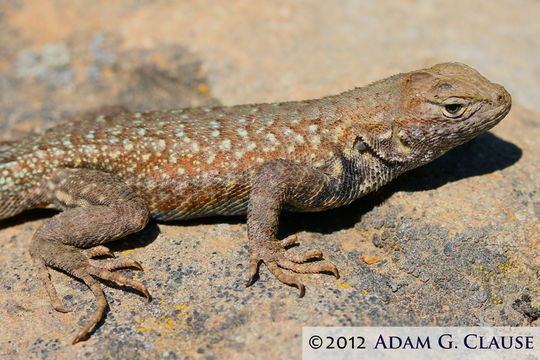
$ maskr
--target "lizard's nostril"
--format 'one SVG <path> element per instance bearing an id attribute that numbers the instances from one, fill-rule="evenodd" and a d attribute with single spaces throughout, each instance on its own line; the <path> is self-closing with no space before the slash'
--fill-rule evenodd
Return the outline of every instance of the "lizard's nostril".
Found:
<path id="1" fill-rule="evenodd" d="M 493 95 L 492 100 L 493 98 L 494 103 L 501 105 L 510 101 L 510 96 L 509 94 L 503 86 L 499 85 L 497 85 L 497 90 Z"/>

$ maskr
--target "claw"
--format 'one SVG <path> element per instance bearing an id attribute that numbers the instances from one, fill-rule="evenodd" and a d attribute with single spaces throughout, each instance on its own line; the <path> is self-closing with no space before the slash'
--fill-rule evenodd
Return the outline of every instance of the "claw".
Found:
<path id="1" fill-rule="evenodd" d="M 248 282 L 247 280 L 246 287 L 248 287 L 253 284 L 255 277 L 257 276 L 260 260 L 257 256 L 252 256 L 250 260 L 249 269 L 248 268 L 249 275 Z"/>
<path id="2" fill-rule="evenodd" d="M 69 310 L 64 307 L 63 304 L 60 304 L 60 306 L 52 304 L 51 304 L 56 311 L 63 313 L 68 313 L 72 311 L 73 310 Z"/>
<path id="3" fill-rule="evenodd" d="M 339 279 L 340 277 L 339 271 L 337 267 L 336 266 L 332 264 L 333 266 L 333 270 L 328 270 L 331 272 L 332 272 L 336 279 Z"/>
<path id="4" fill-rule="evenodd" d="M 148 303 L 150 303 L 152 299 L 152 298 L 148 290 L 147 290 L 143 292 L 146 297 L 148 301 Z"/>
<path id="5" fill-rule="evenodd" d="M 140 271 L 144 271 L 144 269 L 140 263 L 136 261 L 133 260 L 133 264 L 132 266 L 136 268 Z"/>
<path id="6" fill-rule="evenodd" d="M 300 298 L 304 297 L 305 293 L 305 288 L 304 284 L 300 282 L 297 286 L 298 286 L 299 290 L 299 298 Z"/>

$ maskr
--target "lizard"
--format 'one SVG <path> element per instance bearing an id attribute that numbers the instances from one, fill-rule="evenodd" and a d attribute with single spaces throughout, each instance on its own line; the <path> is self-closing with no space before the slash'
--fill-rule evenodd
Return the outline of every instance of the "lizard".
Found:
<path id="1" fill-rule="evenodd" d="M 57 268 L 84 282 L 94 294 L 97 305 L 91 317 L 73 340 L 73 345 L 88 336 L 102 318 L 108 305 L 98 278 L 136 289 L 151 299 L 145 284 L 113 270 L 124 267 L 143 268 L 132 258 L 94 258 L 114 254 L 103 244 L 142 230 L 151 218 L 161 221 L 178 220 L 217 215 L 247 215 L 247 232 L 250 251 L 247 287 L 253 282 L 261 262 L 281 282 L 298 288 L 302 297 L 305 289 L 299 273 L 331 273 L 339 277 L 338 269 L 315 248 L 296 255 L 286 250 L 298 239 L 295 234 L 279 241 L 276 237 L 280 212 L 285 211 L 320 211 L 345 205 L 380 187 L 404 172 L 427 163 L 494 126 L 507 115 L 511 107 L 511 96 L 503 86 L 491 82 L 471 67 L 460 63 L 442 63 L 429 68 L 403 73 L 335 95 L 312 100 L 229 106 L 203 107 L 144 112 L 131 112 L 121 109 L 88 114 L 15 142 L 0 144 L 0 220 L 32 208 L 50 207 L 61 211 L 44 221 L 34 233 L 29 250 L 37 273 L 55 310 L 67 313 L 50 279 L 49 268 Z"/>

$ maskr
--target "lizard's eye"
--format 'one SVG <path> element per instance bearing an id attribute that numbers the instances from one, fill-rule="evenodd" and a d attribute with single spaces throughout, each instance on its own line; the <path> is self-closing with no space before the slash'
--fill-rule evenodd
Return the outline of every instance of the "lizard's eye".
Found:
<path id="1" fill-rule="evenodd" d="M 450 104 L 445 106 L 446 111 L 451 114 L 456 114 L 462 107 L 462 105 L 458 104 Z"/>
<path id="2" fill-rule="evenodd" d="M 444 116 L 451 118 L 456 118 L 462 116 L 466 109 L 466 105 L 459 103 L 449 103 L 444 105 L 443 104 L 442 111 Z"/>

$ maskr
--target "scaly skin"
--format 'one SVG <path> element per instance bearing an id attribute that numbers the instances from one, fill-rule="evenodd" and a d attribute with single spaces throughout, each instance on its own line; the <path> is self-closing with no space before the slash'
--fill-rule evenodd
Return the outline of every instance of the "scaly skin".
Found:
<path id="1" fill-rule="evenodd" d="M 111 254 L 102 244 L 142 229 L 151 217 L 161 220 L 174 220 L 216 215 L 247 214 L 248 235 L 251 252 L 248 284 L 252 283 L 260 262 L 264 262 L 279 281 L 299 287 L 301 297 L 305 292 L 298 273 L 339 272 L 333 264 L 323 259 L 321 251 L 311 250 L 299 255 L 290 254 L 285 248 L 296 240 L 295 235 L 280 242 L 275 239 L 280 211 L 318 211 L 345 205 L 378 188 L 405 171 L 422 165 L 489 129 L 499 122 L 510 110 L 511 98 L 502 86 L 490 82 L 465 64 L 445 63 L 431 68 L 393 76 L 367 86 L 324 98 L 306 101 L 133 113 L 117 108 L 92 113 L 18 142 L 0 145 L 0 219 L 9 217 L 29 208 L 49 206 L 63 211 L 42 223 L 33 238 L 30 253 L 55 309 L 66 312 L 50 280 L 47 267 L 59 268 L 84 281 L 96 296 L 98 307 L 92 318 L 74 339 L 74 343 L 84 338 L 101 319 L 107 303 L 96 277 L 132 287 L 151 297 L 143 283 L 111 271 L 126 266 L 141 267 L 132 259 L 94 260 L 95 256 Z M 307 262 L 313 258 L 321 258 L 316 262 Z"/>

